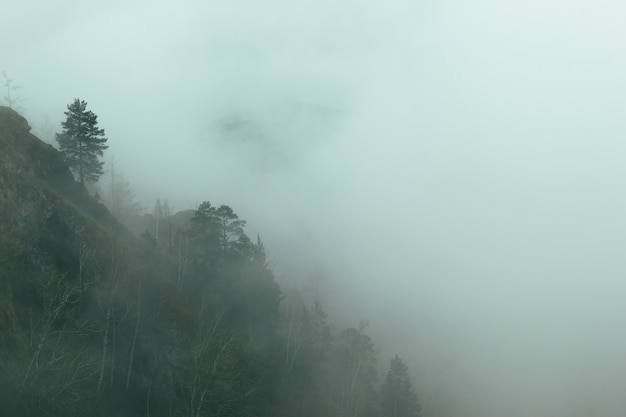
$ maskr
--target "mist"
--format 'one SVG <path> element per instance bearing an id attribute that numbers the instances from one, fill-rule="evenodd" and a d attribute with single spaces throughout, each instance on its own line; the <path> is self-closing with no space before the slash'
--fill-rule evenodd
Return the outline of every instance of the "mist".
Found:
<path id="1" fill-rule="evenodd" d="M 144 204 L 150 208 L 156 198 L 167 198 L 177 210 L 194 208 L 201 201 L 229 204 L 266 243 L 273 266 L 284 285 L 311 286 L 311 272 L 321 267 L 326 275 L 316 284 L 331 315 L 352 324 L 365 317 L 384 354 L 401 353 L 412 367 L 425 416 L 617 416 L 626 410 L 626 334 L 623 329 L 626 262 L 625 124 L 626 86 L 624 53 L 626 6 L 616 1 L 385 1 L 267 1 L 95 2 L 8 0 L 1 6 L 7 19 L 0 30 L 1 67 L 21 86 L 24 112 L 36 129 L 46 116 L 59 125 L 67 104 L 76 97 L 86 100 L 109 137 L 109 156 L 114 156 Z"/>

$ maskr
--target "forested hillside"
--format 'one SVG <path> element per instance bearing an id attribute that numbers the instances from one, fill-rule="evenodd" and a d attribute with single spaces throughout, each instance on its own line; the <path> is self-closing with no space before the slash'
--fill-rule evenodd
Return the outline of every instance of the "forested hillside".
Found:
<path id="1" fill-rule="evenodd" d="M 167 213 L 162 223 L 171 225 L 161 237 L 147 230 L 139 238 L 126 229 L 74 179 L 60 152 L 32 135 L 27 121 L 8 107 L 0 107 L 0 411 L 6 416 L 312 416 L 416 416 L 420 408 L 405 365 L 396 356 L 386 378 L 379 377 L 378 353 L 364 325 L 335 332 L 318 300 L 307 302 L 296 292 L 282 293 L 268 264 L 262 239 L 246 236 L 244 223 L 230 206 L 204 202 L 186 216 Z"/>

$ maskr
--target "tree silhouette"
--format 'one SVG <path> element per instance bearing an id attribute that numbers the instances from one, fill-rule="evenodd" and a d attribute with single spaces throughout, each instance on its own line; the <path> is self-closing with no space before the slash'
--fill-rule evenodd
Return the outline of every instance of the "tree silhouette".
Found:
<path id="1" fill-rule="evenodd" d="M 67 106 L 68 111 L 63 113 L 68 117 L 62 123 L 63 131 L 55 136 L 66 162 L 77 176 L 81 184 L 88 182 L 96 182 L 103 172 L 102 168 L 103 163 L 98 159 L 103 156 L 103 151 L 109 147 L 106 145 L 107 139 L 104 135 L 104 130 L 99 128 L 97 124 L 97 116 L 92 112 L 86 110 L 87 103 L 76 98 L 73 103 Z"/>
<path id="2" fill-rule="evenodd" d="M 4 80 L 4 85 L 6 89 L 6 94 L 4 97 L 7 106 L 20 113 L 24 111 L 24 108 L 19 104 L 25 100 L 16 94 L 16 91 L 22 87 L 14 83 L 13 79 L 9 78 L 6 71 L 2 71 L 2 76 Z"/>
<path id="3" fill-rule="evenodd" d="M 407 367 L 397 355 L 390 361 L 390 368 L 381 389 L 381 403 L 382 415 L 385 417 L 418 417 L 422 407 L 419 405 L 415 391 L 410 381 Z"/>

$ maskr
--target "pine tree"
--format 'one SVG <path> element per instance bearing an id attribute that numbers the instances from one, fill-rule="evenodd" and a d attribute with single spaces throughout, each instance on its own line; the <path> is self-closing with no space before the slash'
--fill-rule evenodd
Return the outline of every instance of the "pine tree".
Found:
<path id="1" fill-rule="evenodd" d="M 418 417 L 422 407 L 419 405 L 415 391 L 410 381 L 407 367 L 397 355 L 391 361 L 389 370 L 385 380 L 381 388 L 381 401 L 382 415 L 385 417 Z"/>
<path id="2" fill-rule="evenodd" d="M 109 147 L 106 145 L 107 139 L 104 135 L 104 130 L 99 128 L 97 124 L 97 116 L 92 112 L 86 110 L 87 103 L 76 98 L 73 103 L 67 106 L 68 111 L 63 113 L 68 117 L 62 124 L 63 131 L 55 136 L 66 162 L 83 185 L 87 182 L 95 183 L 103 172 L 102 168 L 103 163 L 98 159 L 103 156 L 103 151 Z"/>

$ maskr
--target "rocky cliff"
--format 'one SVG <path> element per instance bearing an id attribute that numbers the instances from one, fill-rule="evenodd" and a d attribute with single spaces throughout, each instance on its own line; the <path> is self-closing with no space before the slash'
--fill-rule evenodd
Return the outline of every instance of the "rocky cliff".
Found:
<path id="1" fill-rule="evenodd" d="M 13 269 L 26 265 L 35 265 L 41 269 L 54 268 L 73 274 L 78 267 L 78 255 L 81 245 L 98 246 L 99 240 L 121 230 L 118 223 L 105 207 L 92 199 L 84 187 L 77 183 L 59 152 L 30 133 L 30 127 L 27 120 L 10 108 L 0 106 L 0 249 L 0 265 L 11 265 Z"/>

